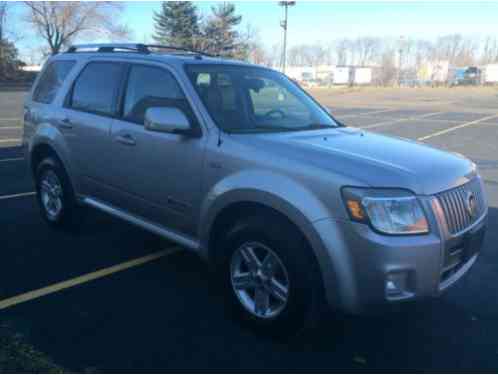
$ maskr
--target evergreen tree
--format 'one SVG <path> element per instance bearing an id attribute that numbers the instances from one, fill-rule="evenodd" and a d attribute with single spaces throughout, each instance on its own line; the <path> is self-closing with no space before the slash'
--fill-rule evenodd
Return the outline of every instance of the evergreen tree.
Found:
<path id="1" fill-rule="evenodd" d="M 11 79 L 15 77 L 19 68 L 22 64 L 18 57 L 18 51 L 14 44 L 10 42 L 5 39 L 0 39 L 0 79 Z"/>
<path id="2" fill-rule="evenodd" d="M 155 33 L 153 37 L 155 41 L 161 44 L 187 48 L 194 48 L 196 44 L 196 40 L 199 35 L 199 29 L 197 9 L 195 5 L 191 2 L 183 1 L 166 1 L 162 3 L 161 12 L 154 12 Z"/>
<path id="3" fill-rule="evenodd" d="M 239 32 L 235 28 L 241 23 L 242 17 L 236 14 L 236 9 L 234 3 L 223 3 L 211 8 L 212 16 L 208 19 L 204 29 L 203 37 L 205 46 L 204 50 L 216 55 L 235 58 L 240 58 L 245 48 L 245 44 L 241 39 Z"/>

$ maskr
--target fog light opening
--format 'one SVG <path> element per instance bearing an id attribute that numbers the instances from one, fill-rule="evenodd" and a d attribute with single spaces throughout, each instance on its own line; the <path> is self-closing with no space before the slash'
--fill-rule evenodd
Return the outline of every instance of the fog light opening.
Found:
<path id="1" fill-rule="evenodd" d="M 391 300 L 396 300 L 409 298 L 413 296 L 413 293 L 408 290 L 408 274 L 405 272 L 396 272 L 387 274 L 385 285 L 385 291 L 386 299 Z"/>

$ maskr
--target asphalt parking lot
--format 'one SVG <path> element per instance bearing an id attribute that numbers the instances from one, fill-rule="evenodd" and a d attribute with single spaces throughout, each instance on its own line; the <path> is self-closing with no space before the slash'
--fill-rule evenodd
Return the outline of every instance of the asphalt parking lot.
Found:
<path id="1" fill-rule="evenodd" d="M 30 177 L 23 167 L 23 156 L 18 146 L 22 133 L 19 122 L 23 92 L 0 93 L 0 226 L 1 230 L 0 277 L 0 324 L 8 324 L 25 337 L 36 348 L 46 353 L 61 365 L 74 371 L 139 371 L 182 369 L 256 369 L 386 371 L 400 369 L 405 371 L 498 372 L 498 188 L 498 106 L 483 111 L 437 106 L 407 109 L 404 105 L 332 106 L 333 113 L 344 123 L 371 131 L 411 139 L 465 155 L 477 163 L 485 182 L 490 205 L 489 227 L 481 255 L 472 272 L 440 299 L 401 306 L 399 311 L 376 317 L 344 317 L 324 322 L 319 331 L 299 342 L 281 343 L 261 339 L 242 329 L 227 316 L 222 299 L 210 282 L 208 271 L 197 257 L 180 250 L 153 235 L 102 214 L 92 212 L 80 234 L 70 235 L 50 231 L 39 217 Z M 119 272 L 95 273 L 125 264 Z M 75 283 L 58 284 L 69 280 Z"/>

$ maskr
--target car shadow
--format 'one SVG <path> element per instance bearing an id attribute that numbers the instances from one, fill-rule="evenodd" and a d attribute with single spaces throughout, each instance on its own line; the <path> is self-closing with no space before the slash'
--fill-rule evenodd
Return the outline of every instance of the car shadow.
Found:
<path id="1" fill-rule="evenodd" d="M 389 370 L 401 369 L 414 371 L 427 370 L 434 371 L 493 370 L 498 366 L 497 346 L 493 340 L 498 332 L 498 302 L 496 288 L 498 284 L 498 253 L 495 245 L 498 241 L 498 233 L 492 229 L 498 225 L 498 207 L 489 207 L 488 229 L 480 256 L 471 271 L 439 298 L 402 304 L 395 310 L 382 315 L 361 317 L 343 316 L 329 321 L 325 320 L 318 330 L 301 342 L 290 344 L 300 350 L 314 353 L 334 350 L 339 351 L 350 357 L 361 367 Z M 477 345 L 485 351 L 478 354 Z M 487 361 L 482 360 L 485 355 L 489 356 Z"/>
<path id="2" fill-rule="evenodd" d="M 24 157 L 22 146 L 18 145 L 20 146 L 8 146 L 4 147 L 0 146 L 0 160 L 2 159 L 15 158 L 20 158 Z"/>

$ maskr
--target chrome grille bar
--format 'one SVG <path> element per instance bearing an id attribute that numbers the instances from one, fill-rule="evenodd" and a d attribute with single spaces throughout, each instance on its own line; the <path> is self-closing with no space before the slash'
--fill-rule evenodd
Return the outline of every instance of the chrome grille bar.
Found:
<path id="1" fill-rule="evenodd" d="M 476 178 L 466 184 L 450 190 L 440 193 L 436 195 L 440 203 L 443 210 L 448 229 L 451 234 L 455 234 L 463 231 L 472 225 L 475 221 L 481 217 L 485 209 L 485 203 L 481 188 L 480 181 Z M 475 213 L 471 215 L 468 208 L 468 198 L 469 194 L 473 194 L 475 198 Z"/>

